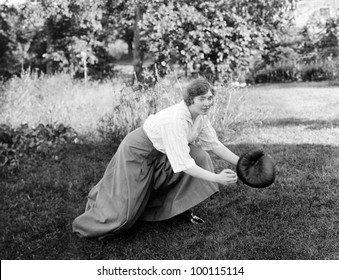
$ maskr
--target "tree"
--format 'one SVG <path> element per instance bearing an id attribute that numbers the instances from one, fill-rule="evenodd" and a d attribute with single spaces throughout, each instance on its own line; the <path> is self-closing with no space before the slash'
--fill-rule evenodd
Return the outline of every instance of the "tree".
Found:
<path id="1" fill-rule="evenodd" d="M 126 42 L 128 46 L 128 52 L 131 56 L 133 52 L 134 25 L 135 15 L 135 5 L 134 1 L 115 0 L 117 1 L 106 1 L 103 8 L 103 18 L 102 23 L 108 39 L 110 41 L 114 41 L 120 39 Z"/>
<path id="2" fill-rule="evenodd" d="M 268 62 L 273 59 L 278 42 L 278 32 L 293 5 L 293 0 L 230 0 L 226 1 L 180 0 L 96 0 L 37 0 L 27 2 L 20 6 L 19 16 L 23 33 L 29 33 L 16 49 L 18 54 L 22 53 L 21 64 L 28 60 L 30 65 L 39 68 L 43 64 L 48 75 L 63 68 L 72 68 L 86 73 L 87 69 L 104 72 L 102 65 L 110 67 L 106 49 L 108 43 L 120 38 L 126 41 L 133 56 L 134 72 L 138 80 L 142 80 L 142 71 L 145 54 L 151 53 L 163 74 L 175 64 L 178 64 L 186 69 L 186 73 L 199 73 L 214 79 L 224 78 L 234 74 L 247 71 L 254 56 L 261 57 Z M 10 30 L 6 33 L 3 41 L 7 47 L 12 46 L 7 39 L 12 35 Z M 7 54 L 14 53 L 6 49 Z"/>
<path id="3" fill-rule="evenodd" d="M 14 75 L 20 74 L 21 69 L 23 69 L 28 60 L 32 58 L 29 53 L 29 49 L 31 45 L 32 35 L 33 37 L 31 30 L 27 30 L 25 27 L 25 22 L 20 12 L 16 7 L 4 4 L 0 6 L 0 76 L 4 77 L 9 78 Z"/>
<path id="4" fill-rule="evenodd" d="M 338 57 L 339 55 L 339 25 L 338 23 L 339 21 L 333 18 L 331 18 L 326 21 L 324 29 L 324 33 L 321 38 L 317 44 L 318 48 L 323 51 L 322 52 L 322 56 L 323 58 L 334 57 Z"/>
<path id="5" fill-rule="evenodd" d="M 46 49 L 43 55 L 45 59 L 46 69 L 46 74 L 52 74 L 53 70 L 52 65 L 54 60 L 60 59 L 60 53 L 55 52 L 53 36 L 54 34 L 54 26 L 57 20 L 63 15 L 67 16 L 69 12 L 68 7 L 68 1 L 60 1 L 62 0 L 54 1 L 48 0 L 46 1 L 35 1 L 33 2 L 27 1 L 23 4 L 21 6 L 23 14 L 27 21 L 27 25 L 31 25 L 37 32 L 44 35 L 46 45 Z"/>
<path id="6" fill-rule="evenodd" d="M 140 26 L 143 19 L 143 15 L 147 9 L 148 5 L 152 5 L 152 1 L 138 0 L 118 0 L 116 1 L 107 1 L 105 8 L 105 26 L 113 29 L 111 34 L 112 36 L 112 40 L 121 39 L 127 42 L 129 55 L 133 55 L 133 65 L 135 76 L 139 82 L 143 80 L 142 71 L 145 50 L 142 44 L 142 40 L 140 32 Z"/>
<path id="7" fill-rule="evenodd" d="M 9 77 L 13 71 L 13 65 L 11 59 L 10 59 L 13 55 L 13 45 L 15 45 L 16 38 L 16 34 L 13 30 L 15 25 L 15 20 L 11 19 L 12 17 L 17 15 L 17 11 L 14 7 L 10 8 L 5 5 L 0 5 L 0 74 L 3 78 L 5 76 Z"/>
<path id="8" fill-rule="evenodd" d="M 286 17 L 285 11 L 292 8 L 290 0 L 279 0 L 269 1 L 263 0 L 203 1 L 199 0 L 189 1 L 182 0 L 180 1 L 154 1 L 147 6 L 142 25 L 142 37 L 149 50 L 155 54 L 158 64 L 164 67 L 171 67 L 175 62 L 183 66 L 191 72 L 198 72 L 214 79 L 228 76 L 235 72 L 246 71 L 250 63 L 249 59 L 257 53 L 264 55 L 275 46 L 277 39 L 277 31 Z"/>
<path id="9" fill-rule="evenodd" d="M 39 49 L 44 45 L 42 53 L 36 53 L 41 56 L 42 61 L 46 66 L 46 74 L 52 74 L 55 70 L 66 67 L 77 68 L 81 64 L 86 65 L 86 63 L 92 64 L 96 62 L 96 57 L 93 49 L 101 44 L 97 38 L 101 30 L 101 1 L 97 1 L 87 0 L 83 1 L 77 0 L 39 0 L 33 2 L 27 1 L 21 5 L 22 13 L 26 20 L 27 25 L 34 29 L 35 33 L 40 35 L 35 40 Z M 84 62 L 84 55 L 86 59 Z"/>

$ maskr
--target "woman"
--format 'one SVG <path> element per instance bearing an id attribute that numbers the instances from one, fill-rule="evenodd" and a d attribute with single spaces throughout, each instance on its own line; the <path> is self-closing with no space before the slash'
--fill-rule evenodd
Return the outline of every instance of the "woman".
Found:
<path id="1" fill-rule="evenodd" d="M 218 191 L 218 183 L 226 185 L 237 182 L 237 174 L 227 168 L 218 174 L 214 173 L 213 165 L 210 156 L 206 151 L 210 151 L 231 164 L 236 165 L 239 157 L 233 153 L 218 140 L 216 134 L 209 121 L 207 115 L 212 105 L 215 92 L 212 86 L 204 79 L 198 78 L 189 84 L 185 93 L 184 100 L 177 104 L 148 117 L 143 126 L 128 134 L 122 142 L 107 168 L 103 177 L 95 187 L 90 191 L 85 212 L 73 221 L 73 231 L 83 237 L 103 237 L 120 233 L 128 229 L 139 219 L 150 221 L 157 221 L 164 220 L 183 213 L 189 214 L 189 218 L 192 223 L 203 223 L 201 219 L 191 213 L 190 209 Z"/>

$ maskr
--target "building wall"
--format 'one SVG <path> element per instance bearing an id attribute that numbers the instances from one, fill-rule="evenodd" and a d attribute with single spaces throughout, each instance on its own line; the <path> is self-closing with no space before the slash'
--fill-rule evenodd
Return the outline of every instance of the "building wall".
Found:
<path id="1" fill-rule="evenodd" d="M 312 17 L 318 20 L 323 21 L 330 17 L 339 17 L 339 0 L 303 0 L 297 2 L 295 16 L 297 25 L 302 26 L 306 24 Z"/>

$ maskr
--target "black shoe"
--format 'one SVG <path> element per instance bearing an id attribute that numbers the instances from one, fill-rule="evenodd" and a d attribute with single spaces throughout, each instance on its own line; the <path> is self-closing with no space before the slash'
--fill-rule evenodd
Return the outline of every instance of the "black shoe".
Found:
<path id="1" fill-rule="evenodd" d="M 205 221 L 199 217 L 193 214 L 192 210 L 188 210 L 186 211 L 185 212 L 181 214 L 184 219 L 189 222 L 195 224 L 201 224 L 205 223 Z"/>

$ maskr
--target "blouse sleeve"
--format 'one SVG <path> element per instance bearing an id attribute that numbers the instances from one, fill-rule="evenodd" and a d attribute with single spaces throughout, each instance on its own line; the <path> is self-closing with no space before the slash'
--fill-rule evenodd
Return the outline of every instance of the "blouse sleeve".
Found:
<path id="1" fill-rule="evenodd" d="M 201 131 L 198 138 L 202 149 L 207 150 L 212 150 L 221 146 L 223 146 L 223 144 L 218 140 L 217 135 L 215 130 L 212 126 L 208 118 L 206 117 L 203 122 L 202 130 Z"/>
<path id="2" fill-rule="evenodd" d="M 180 172 L 184 170 L 188 169 L 196 165 L 195 160 L 189 155 L 190 149 L 188 145 L 187 134 L 187 124 L 185 120 L 176 120 L 175 122 L 171 122 L 161 127 L 161 135 L 165 151 L 170 163 L 174 173 Z"/>

